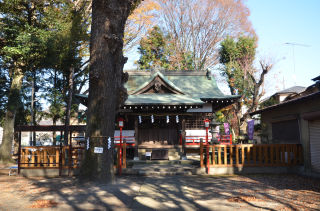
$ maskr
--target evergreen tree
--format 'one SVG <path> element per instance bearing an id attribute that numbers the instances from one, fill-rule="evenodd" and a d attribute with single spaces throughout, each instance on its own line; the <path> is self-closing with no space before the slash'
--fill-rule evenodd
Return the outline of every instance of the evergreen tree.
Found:
<path id="1" fill-rule="evenodd" d="M 11 157 L 11 150 L 13 135 L 13 128 L 15 124 L 15 119 L 19 106 L 20 94 L 23 78 L 27 72 L 38 69 L 47 49 L 46 43 L 51 36 L 59 30 L 59 21 L 57 21 L 60 15 L 59 9 L 62 4 L 62 1 L 54 0 L 49 3 L 45 1 L 17 0 L 0 1 L 0 10 L 1 14 L 0 19 L 0 39 L 1 37 L 0 52 L 1 68 L 5 69 L 9 73 L 10 79 L 10 88 L 6 96 L 7 98 L 6 111 L 2 146 L 0 150 L 0 161 L 8 162 L 6 161 L 14 162 Z"/>
<path id="2" fill-rule="evenodd" d="M 193 56 L 191 52 L 183 52 L 177 51 L 177 46 L 175 46 L 176 42 L 174 42 L 172 38 L 168 36 L 164 35 L 160 27 L 156 26 L 152 28 L 149 34 L 146 38 L 141 39 L 140 44 L 138 51 L 141 55 L 139 60 L 137 63 L 140 69 L 149 69 L 153 66 L 158 65 L 166 69 L 174 69 L 183 70 L 194 69 Z"/>
<path id="3" fill-rule="evenodd" d="M 166 51 L 167 41 L 160 27 L 156 26 L 155 25 L 150 32 L 148 37 L 141 39 L 140 43 L 140 47 L 138 47 L 138 51 L 141 55 L 141 56 L 138 62 L 140 70 L 141 69 L 150 69 L 152 66 L 159 65 L 167 70 L 170 66 L 166 55 Z"/>

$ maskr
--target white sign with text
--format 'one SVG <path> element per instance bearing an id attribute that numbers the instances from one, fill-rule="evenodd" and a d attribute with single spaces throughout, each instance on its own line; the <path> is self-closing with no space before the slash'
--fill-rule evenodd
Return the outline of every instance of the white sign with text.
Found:
<path id="1" fill-rule="evenodd" d="M 94 149 L 94 153 L 103 153 L 103 147 L 95 147 Z"/>

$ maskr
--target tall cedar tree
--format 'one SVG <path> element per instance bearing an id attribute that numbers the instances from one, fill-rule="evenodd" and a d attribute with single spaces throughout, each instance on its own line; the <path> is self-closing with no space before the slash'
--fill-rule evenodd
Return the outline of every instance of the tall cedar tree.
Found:
<path id="1" fill-rule="evenodd" d="M 193 62 L 193 58 L 192 53 L 188 52 L 178 52 L 176 44 L 169 36 L 164 34 L 160 27 L 156 26 L 150 30 L 149 35 L 145 38 L 141 39 L 140 43 L 140 47 L 138 47 L 139 52 L 141 56 L 137 63 L 140 69 L 149 69 L 153 66 L 158 65 L 166 69 L 177 69 L 179 70 L 194 69 Z"/>
<path id="2" fill-rule="evenodd" d="M 138 47 L 138 51 L 141 55 L 140 60 L 139 58 L 138 64 L 140 69 L 150 69 L 152 66 L 159 65 L 164 68 L 167 69 L 169 68 L 169 63 L 167 59 L 166 51 L 167 41 L 163 34 L 162 30 L 157 26 L 156 26 L 154 27 L 153 27 L 149 34 L 150 35 L 145 38 L 141 39 L 140 43 L 140 47 Z"/>
<path id="3" fill-rule="evenodd" d="M 114 136 L 115 126 L 115 119 L 116 113 L 120 106 L 123 105 L 128 96 L 127 91 L 124 86 L 128 79 L 128 74 L 123 72 L 123 67 L 127 60 L 123 55 L 123 40 L 126 21 L 131 12 L 141 2 L 137 0 L 92 0 L 92 21 L 91 30 L 90 53 L 89 86 L 89 101 L 86 134 L 86 140 L 89 139 L 89 149 L 84 151 L 84 158 L 81 170 L 82 176 L 86 178 L 108 182 L 114 181 L 115 176 L 113 158 L 113 144 L 108 149 L 108 138 Z M 93 152 L 95 147 L 103 147 L 103 153 L 99 154 Z"/>
<path id="4" fill-rule="evenodd" d="M 34 70 L 39 65 L 39 61 L 43 56 L 46 49 L 46 41 L 60 26 L 53 21 L 59 16 L 56 8 L 60 5 L 60 1 L 51 1 L 49 5 L 46 1 L 17 0 L 0 1 L 0 10 L 1 14 L 0 21 L 0 38 L 1 42 L 0 47 L 0 58 L 9 71 L 11 79 L 11 86 L 8 95 L 8 103 L 7 101 L 2 145 L 0 151 L 0 161 L 5 162 L 14 162 L 11 156 L 11 152 L 14 126 L 16 113 L 19 105 L 20 93 L 23 78 L 26 72 Z"/>
<path id="5" fill-rule="evenodd" d="M 257 38 L 255 37 L 240 36 L 236 41 L 228 36 L 221 44 L 221 47 L 219 53 L 220 62 L 224 66 L 221 68 L 222 74 L 226 79 L 232 95 L 242 95 L 241 100 L 232 105 L 238 121 L 239 129 L 245 132 L 247 131 L 247 121 L 250 117 L 249 113 L 255 111 L 262 96 L 265 94 L 264 89 L 265 77 L 271 70 L 274 64 L 272 61 L 260 61 L 260 68 L 256 69 L 253 64 L 255 58 L 257 46 Z M 247 109 L 243 115 L 242 113 L 242 107 L 245 105 Z"/>

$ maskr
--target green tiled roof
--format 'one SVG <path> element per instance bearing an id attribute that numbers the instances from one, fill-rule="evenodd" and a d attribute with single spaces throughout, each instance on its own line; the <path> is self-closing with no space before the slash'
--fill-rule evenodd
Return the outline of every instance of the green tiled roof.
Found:
<path id="1" fill-rule="evenodd" d="M 150 77 L 150 76 L 146 70 L 142 74 L 138 74 L 130 71 L 128 82 L 124 85 L 127 89 L 129 96 L 125 104 L 126 105 L 196 105 L 203 105 L 205 102 L 202 101 L 235 99 L 241 97 L 237 95 L 224 95 L 220 90 L 217 85 L 215 78 L 212 75 L 210 79 L 206 76 L 204 71 L 192 71 L 192 75 L 188 73 L 187 74 L 182 71 L 178 74 L 175 75 L 175 71 L 172 71 L 165 76 L 161 72 L 157 72 Z M 141 94 L 133 95 L 137 92 L 142 89 L 150 83 L 157 75 L 166 83 L 174 89 L 179 91 L 181 94 L 165 93 L 145 94 Z M 78 98 L 85 99 L 86 97 L 82 95 L 78 95 Z"/>
<path id="2" fill-rule="evenodd" d="M 161 104 L 168 105 L 201 105 L 205 104 L 199 99 L 194 99 L 187 95 L 171 94 L 141 94 L 139 95 L 130 95 L 125 103 L 125 105 L 157 105 Z"/>
<path id="3" fill-rule="evenodd" d="M 166 83 L 176 90 L 179 90 L 177 91 L 182 92 L 184 94 L 185 94 L 187 93 L 185 93 L 181 90 L 179 88 L 160 72 L 157 72 L 151 76 L 148 80 L 144 82 L 141 86 L 131 93 L 132 94 L 134 94 L 149 84 L 152 80 L 158 76 L 162 79 L 163 79 L 165 83 Z"/>
<path id="4" fill-rule="evenodd" d="M 225 95 L 221 92 L 216 83 L 216 82 L 213 76 L 210 81 L 207 76 L 203 75 L 199 76 L 200 75 L 184 76 L 163 76 L 160 72 L 160 74 L 176 87 L 184 93 L 189 94 L 193 99 L 207 98 L 222 99 L 235 98 L 240 97 L 235 95 Z M 142 76 L 134 75 L 130 76 L 128 81 L 125 85 L 129 94 L 135 93 L 133 91 L 139 90 L 149 83 L 152 80 L 150 76 Z"/>

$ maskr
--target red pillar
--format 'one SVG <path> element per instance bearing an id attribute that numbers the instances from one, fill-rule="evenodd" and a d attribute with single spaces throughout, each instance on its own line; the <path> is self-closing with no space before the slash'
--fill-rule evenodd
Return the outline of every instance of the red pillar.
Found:
<path id="1" fill-rule="evenodd" d="M 209 154 L 209 148 L 208 133 L 208 128 L 206 128 L 206 143 L 207 147 L 206 151 L 207 157 L 207 173 L 210 174 L 210 169 Z"/>
<path id="2" fill-rule="evenodd" d="M 120 147 L 119 148 L 120 152 L 119 155 L 120 153 L 119 164 L 119 175 L 121 175 L 122 160 L 122 127 L 120 127 Z"/>

